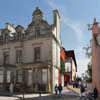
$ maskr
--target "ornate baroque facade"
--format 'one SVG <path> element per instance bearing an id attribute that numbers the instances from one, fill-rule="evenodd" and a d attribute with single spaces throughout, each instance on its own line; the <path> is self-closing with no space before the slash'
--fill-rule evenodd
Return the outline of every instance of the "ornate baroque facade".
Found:
<path id="1" fill-rule="evenodd" d="M 22 26 L 20 25 L 16 26 L 16 27 L 8 23 L 7 22 L 5 28 L 1 29 L 0 30 L 0 89 L 7 89 L 7 87 L 10 82 L 14 82 L 15 87 L 17 87 L 17 84 L 23 84 L 23 82 L 25 86 L 36 92 L 39 91 L 38 87 L 41 86 L 41 90 L 44 91 L 49 92 L 53 92 L 54 86 L 57 82 L 58 84 L 58 70 L 60 67 L 60 45 L 61 47 L 60 38 L 60 17 L 58 11 L 56 10 L 53 11 L 54 19 L 53 24 L 49 25 L 48 22 L 43 19 L 43 14 L 41 10 L 37 7 L 33 13 L 32 16 L 32 20 L 31 22 L 26 29 Z"/>

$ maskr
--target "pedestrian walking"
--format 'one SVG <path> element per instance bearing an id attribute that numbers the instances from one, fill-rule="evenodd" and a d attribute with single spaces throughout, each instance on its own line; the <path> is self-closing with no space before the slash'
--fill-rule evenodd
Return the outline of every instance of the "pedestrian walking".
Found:
<path id="1" fill-rule="evenodd" d="M 98 96 L 98 92 L 96 86 L 93 91 L 94 97 L 95 100 L 96 100 Z"/>
<path id="2" fill-rule="evenodd" d="M 14 86 L 13 82 L 11 82 L 9 88 L 11 94 L 13 94 L 14 90 Z"/>
<path id="3" fill-rule="evenodd" d="M 55 93 L 57 96 L 58 92 L 58 87 L 56 83 L 55 88 Z"/>
<path id="4" fill-rule="evenodd" d="M 80 97 L 85 90 L 84 86 L 83 85 L 82 83 L 80 86 Z"/>
<path id="5" fill-rule="evenodd" d="M 38 84 L 38 85 L 39 97 L 41 97 L 41 92 L 42 92 L 41 88 L 41 84 Z"/>
<path id="6" fill-rule="evenodd" d="M 62 85 L 60 83 L 58 87 L 59 95 L 59 96 L 63 95 L 61 94 L 62 90 Z"/>

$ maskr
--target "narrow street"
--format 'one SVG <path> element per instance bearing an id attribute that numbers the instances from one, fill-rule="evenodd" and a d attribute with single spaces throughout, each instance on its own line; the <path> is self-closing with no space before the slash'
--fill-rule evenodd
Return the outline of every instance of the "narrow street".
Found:
<path id="1" fill-rule="evenodd" d="M 62 92 L 62 96 L 56 95 L 58 96 L 54 95 L 49 95 L 45 96 L 45 95 L 40 97 L 28 98 L 24 99 L 27 100 L 79 100 L 79 98 L 78 94 L 75 93 L 67 89 L 65 91 L 65 88 Z"/>
<path id="2" fill-rule="evenodd" d="M 29 98 L 24 100 L 79 100 L 79 97 L 78 96 L 70 95 L 62 95 L 64 96 L 59 97 L 61 96 L 47 96 L 39 98 L 40 97 L 34 98 Z"/>
<path id="3" fill-rule="evenodd" d="M 29 95 L 25 95 L 25 100 L 79 100 L 79 98 L 78 94 L 77 94 L 72 91 L 65 88 L 64 88 L 62 92 L 62 96 L 57 95 L 43 94 L 42 93 L 41 97 L 33 95 L 35 96 L 33 97 L 32 98 L 30 94 L 30 98 Z"/>

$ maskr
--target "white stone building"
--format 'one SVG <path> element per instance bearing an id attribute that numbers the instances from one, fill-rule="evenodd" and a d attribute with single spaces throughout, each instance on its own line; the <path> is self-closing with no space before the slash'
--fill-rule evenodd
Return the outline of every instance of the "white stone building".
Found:
<path id="1" fill-rule="evenodd" d="M 65 86 L 66 85 L 71 82 L 75 81 L 77 72 L 77 65 L 75 55 L 74 50 L 68 50 L 70 51 L 65 51 L 66 55 L 65 66 L 64 81 Z"/>
<path id="2" fill-rule="evenodd" d="M 28 88 L 33 91 L 36 92 L 40 91 L 39 89 L 41 89 L 41 91 L 47 92 L 53 92 L 55 84 L 58 83 L 58 70 L 60 67 L 60 48 L 61 44 L 60 39 L 60 18 L 58 10 L 54 10 L 53 13 L 54 17 L 53 18 L 54 20 L 52 25 L 49 25 L 48 22 L 43 19 L 43 14 L 41 10 L 37 7 L 35 11 L 33 12 L 32 16 L 32 20 L 31 22 L 26 29 L 22 26 L 20 25 L 16 26 L 16 27 L 8 23 L 6 24 L 5 28 L 1 29 L 0 30 L 0 90 L 9 88 L 8 87 L 10 82 L 14 82 L 15 87 L 17 87 L 17 84 L 21 84 L 20 85 L 24 83 L 25 87 Z"/>

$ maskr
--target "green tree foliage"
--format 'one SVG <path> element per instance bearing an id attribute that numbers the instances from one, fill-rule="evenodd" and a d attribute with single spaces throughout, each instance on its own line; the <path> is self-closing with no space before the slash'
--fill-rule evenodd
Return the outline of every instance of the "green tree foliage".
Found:
<path id="1" fill-rule="evenodd" d="M 60 63 L 61 73 L 63 74 L 65 71 L 65 64 L 63 60 L 61 58 Z"/>
<path id="2" fill-rule="evenodd" d="M 87 78 L 87 82 L 92 82 L 92 64 L 90 62 L 88 65 L 87 76 L 88 74 Z"/>
<path id="3" fill-rule="evenodd" d="M 82 80 L 81 77 L 76 77 L 76 81 L 78 82 Z"/>
<path id="4" fill-rule="evenodd" d="M 85 76 L 87 82 L 92 82 L 92 62 L 91 64 L 92 52 L 91 48 L 92 44 L 91 46 L 92 41 L 91 39 L 89 45 L 87 45 L 87 47 L 82 48 L 85 49 L 86 53 L 86 58 L 87 56 L 89 60 L 90 58 L 90 60 L 87 66 L 87 72 Z"/>

